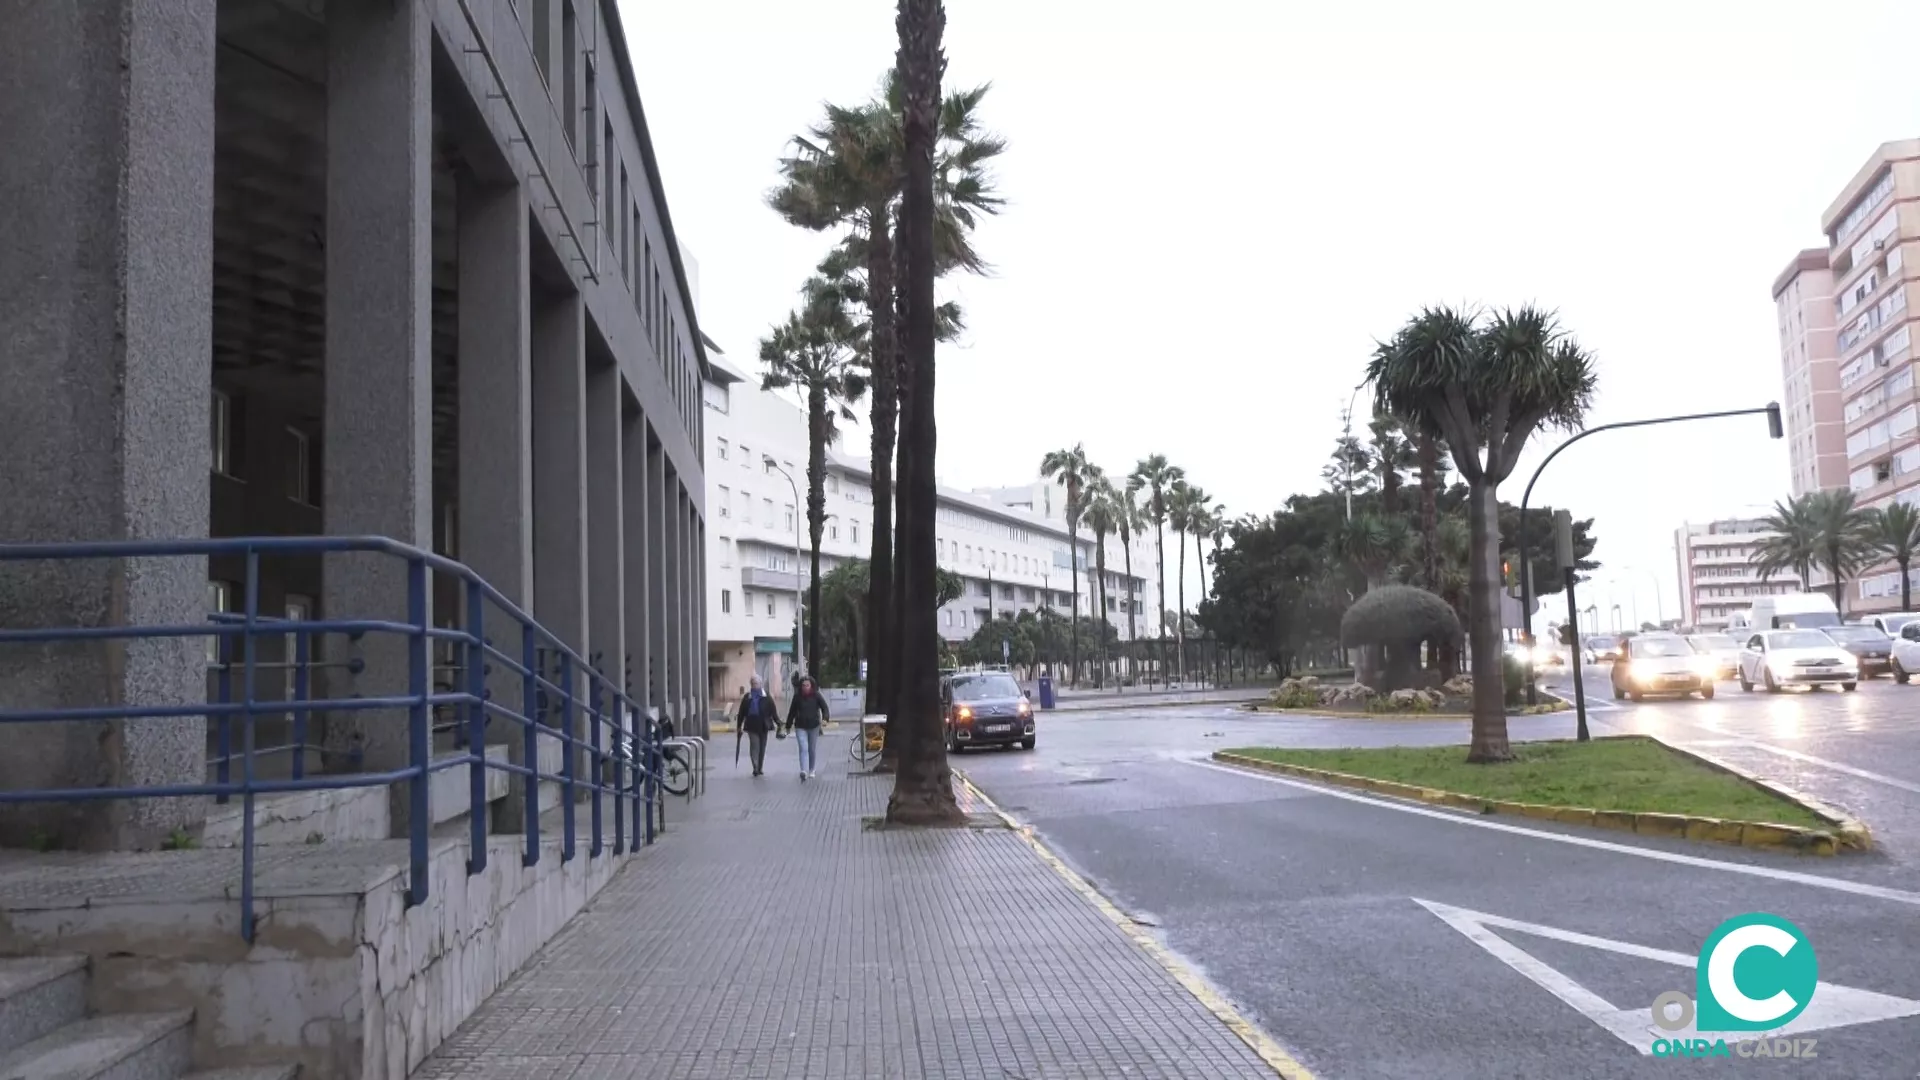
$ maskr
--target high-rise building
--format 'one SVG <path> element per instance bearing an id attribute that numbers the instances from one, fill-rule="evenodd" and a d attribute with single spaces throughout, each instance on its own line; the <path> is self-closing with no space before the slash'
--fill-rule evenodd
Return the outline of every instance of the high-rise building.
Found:
<path id="1" fill-rule="evenodd" d="M 1707 629 L 1723 629 L 1734 613 L 1750 608 L 1756 597 L 1803 591 L 1803 583 L 1791 571 L 1765 578 L 1752 565 L 1761 545 L 1770 534 L 1763 521 L 1755 519 L 1728 519 L 1702 524 L 1683 524 L 1675 533 L 1676 556 L 1681 583 L 1681 624 Z"/>
<path id="2" fill-rule="evenodd" d="M 1803 250 L 1775 280 L 1773 290 L 1778 316 L 1784 387 L 1783 411 L 1789 446 L 1793 495 L 1842 486 L 1847 482 L 1846 437 L 1842 417 L 1842 401 L 1835 341 L 1834 279 L 1825 249 Z"/>

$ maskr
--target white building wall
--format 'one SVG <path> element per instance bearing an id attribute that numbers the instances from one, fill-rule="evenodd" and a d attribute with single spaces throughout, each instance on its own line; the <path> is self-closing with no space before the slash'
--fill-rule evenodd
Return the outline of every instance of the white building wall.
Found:
<path id="1" fill-rule="evenodd" d="M 1704 628 L 1719 629 L 1727 626 L 1735 612 L 1749 609 L 1756 597 L 1803 591 L 1803 583 L 1791 571 L 1763 579 L 1752 563 L 1760 544 L 1770 535 L 1755 520 L 1726 520 L 1704 524 L 1685 524 L 1675 533 L 1676 551 L 1684 584 L 1682 622 Z"/>

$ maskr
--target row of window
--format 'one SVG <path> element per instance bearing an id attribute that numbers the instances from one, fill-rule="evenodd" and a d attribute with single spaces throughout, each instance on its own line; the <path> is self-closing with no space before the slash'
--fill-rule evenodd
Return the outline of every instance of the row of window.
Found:
<path id="1" fill-rule="evenodd" d="M 752 590 L 743 590 L 743 614 L 749 618 L 756 617 L 756 599 L 759 607 L 763 607 L 765 616 L 771 618 L 776 617 L 776 608 L 779 594 L 765 592 L 756 595 Z M 723 588 L 720 593 L 721 614 L 732 614 L 732 590 Z"/>
<path id="2" fill-rule="evenodd" d="M 1905 288 L 1897 288 L 1862 314 L 1839 334 L 1838 347 L 1842 354 L 1851 350 L 1881 328 L 1893 321 L 1895 317 L 1905 310 L 1907 303 Z"/>
<path id="3" fill-rule="evenodd" d="M 1840 376 L 1841 389 L 1846 389 L 1870 376 L 1874 370 L 1892 365 L 1909 357 L 1912 332 L 1911 325 L 1906 325 L 1897 329 L 1842 369 Z"/>
<path id="4" fill-rule="evenodd" d="M 1859 599 L 1875 599 L 1885 597 L 1898 598 L 1901 594 L 1900 572 L 1896 569 L 1892 571 L 1859 578 L 1856 584 Z M 1911 589 L 1920 590 L 1920 567 L 1916 567 L 1909 571 L 1909 581 Z"/>
<path id="5" fill-rule="evenodd" d="M 1890 481 L 1897 477 L 1908 475 L 1920 470 L 1920 446 L 1910 446 L 1887 458 L 1853 471 L 1850 475 L 1850 488 L 1855 491 L 1863 491 Z"/>
<path id="6" fill-rule="evenodd" d="M 1849 436 L 1847 444 L 1847 451 L 1849 458 L 1857 457 L 1906 436 L 1915 430 L 1917 418 L 1915 406 L 1910 405 L 1891 416 L 1868 426 Z"/>
<path id="7" fill-rule="evenodd" d="M 1901 395 L 1911 391 L 1915 384 L 1914 370 L 1911 365 L 1903 365 L 1900 370 L 1881 383 L 1869 388 L 1847 402 L 1844 411 L 1845 421 L 1850 423 L 1874 411 L 1890 400 L 1897 400 Z"/>
<path id="8" fill-rule="evenodd" d="M 213 391 L 210 410 L 211 468 L 213 473 L 237 480 L 242 479 L 245 471 L 244 440 L 238 437 L 245 406 L 245 401 L 222 391 Z M 318 506 L 318 463 L 312 452 L 310 435 L 299 427 L 287 426 L 282 429 L 283 494 L 290 500 L 308 506 Z"/>
<path id="9" fill-rule="evenodd" d="M 1847 240 L 1864 225 L 1874 212 L 1891 198 L 1894 192 L 1894 177 L 1889 169 L 1855 205 L 1835 228 L 1831 236 L 1831 247 L 1837 247 Z"/>

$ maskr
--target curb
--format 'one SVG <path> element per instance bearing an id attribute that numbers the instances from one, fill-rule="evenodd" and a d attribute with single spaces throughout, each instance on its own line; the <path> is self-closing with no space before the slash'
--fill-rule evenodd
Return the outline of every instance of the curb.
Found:
<path id="1" fill-rule="evenodd" d="M 1718 843 L 1747 848 L 1829 856 L 1841 850 L 1868 850 L 1872 841 L 1866 825 L 1822 804 L 1726 764 L 1680 748 L 1655 737 L 1638 734 L 1599 736 L 1608 739 L 1640 739 L 1651 741 L 1799 805 L 1832 824 L 1832 829 L 1815 829 L 1772 823 L 1732 820 L 1656 812 L 1636 812 L 1547 805 L 1494 799 L 1333 771 L 1264 760 L 1228 751 L 1214 751 L 1211 758 L 1226 764 L 1482 814 L 1503 814 L 1665 838 Z"/>
<path id="2" fill-rule="evenodd" d="M 1171 702 L 1161 701 L 1136 702 L 1121 698 L 1110 705 L 1105 703 L 1072 707 L 1058 707 L 1036 711 L 1049 714 L 1067 714 L 1081 712 L 1094 712 L 1121 708 L 1136 709 L 1194 707 L 1220 705 L 1236 705 L 1258 700 L 1257 698 L 1231 697 L 1192 701 Z"/>
<path id="3" fill-rule="evenodd" d="M 997 816 L 1079 895 L 1093 905 L 1178 982 L 1284 1080 L 1316 1080 L 1315 1075 L 1277 1043 L 1239 1013 L 1207 981 L 1073 869 L 1039 840 L 1030 826 L 1024 825 L 1005 811 L 958 769 L 951 773 L 990 812 Z"/>
<path id="4" fill-rule="evenodd" d="M 1257 704 L 1249 704 L 1244 711 L 1269 714 L 1308 716 L 1323 719 L 1366 721 L 1472 720 L 1472 713 L 1453 711 L 1354 713 L 1330 712 L 1323 709 L 1280 707 Z M 1559 714 L 1574 711 L 1573 705 L 1564 708 L 1538 712 L 1517 712 L 1504 714 L 1510 719 Z"/>

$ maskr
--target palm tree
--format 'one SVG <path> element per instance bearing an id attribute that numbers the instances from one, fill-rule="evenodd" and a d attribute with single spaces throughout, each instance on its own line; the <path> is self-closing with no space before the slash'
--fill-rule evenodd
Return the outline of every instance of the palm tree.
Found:
<path id="1" fill-rule="evenodd" d="M 1178 664 L 1181 681 L 1185 681 L 1188 674 L 1186 646 L 1186 611 L 1184 599 L 1186 538 L 1204 527 L 1207 504 L 1212 500 L 1204 491 L 1180 479 L 1168 495 L 1168 521 L 1176 531 L 1179 548 L 1177 588 L 1178 594 Z"/>
<path id="2" fill-rule="evenodd" d="M 1405 435 L 1403 425 L 1391 416 L 1377 415 L 1369 422 L 1372 441 L 1371 458 L 1378 475 L 1382 509 L 1391 516 L 1399 513 L 1399 493 L 1404 483 L 1406 473 L 1418 464 L 1413 444 Z"/>
<path id="3" fill-rule="evenodd" d="M 1107 497 L 1114 515 L 1116 530 L 1122 543 L 1126 584 L 1128 624 L 1128 676 L 1134 674 L 1138 662 L 1137 629 L 1136 617 L 1139 600 L 1132 592 L 1131 545 L 1137 533 L 1144 529 L 1145 518 L 1130 485 L 1107 484 Z"/>
<path id="4" fill-rule="evenodd" d="M 1416 429 L 1412 432 L 1419 472 L 1420 504 L 1421 563 L 1423 583 L 1429 590 L 1438 590 L 1441 576 L 1441 550 L 1439 529 L 1438 497 L 1444 482 L 1444 466 L 1442 460 L 1442 444 L 1440 438 L 1427 431 Z"/>
<path id="5" fill-rule="evenodd" d="M 1070 540 L 1070 570 L 1074 598 L 1070 624 L 1070 645 L 1069 684 L 1077 685 L 1078 664 L 1077 641 L 1079 588 L 1078 583 L 1078 566 L 1079 562 L 1078 531 L 1085 505 L 1084 500 L 1088 484 L 1098 469 L 1090 462 L 1082 444 L 1076 443 L 1072 448 L 1049 452 L 1043 458 L 1040 468 L 1042 479 L 1061 482 L 1067 492 L 1066 518 Z"/>
<path id="6" fill-rule="evenodd" d="M 945 63 L 940 45 L 946 17 L 941 0 L 899 0 L 897 65 L 902 99 L 903 175 L 898 233 L 904 271 L 899 281 L 901 361 L 911 387 L 903 417 L 903 460 L 913 463 L 902 480 L 898 545 L 904 570 L 900 603 L 902 633 L 890 733 L 902 739 L 887 820 L 900 824 L 951 824 L 963 820 L 954 794 L 943 734 L 938 688 L 941 647 L 937 623 L 939 579 L 936 544 L 937 491 L 933 469 L 937 447 L 935 418 L 936 278 L 934 153 L 939 118 L 940 82 Z"/>
<path id="7" fill-rule="evenodd" d="M 1108 620 L 1108 603 L 1105 576 L 1104 549 L 1105 538 L 1119 528 L 1119 521 L 1110 500 L 1112 489 L 1104 474 L 1100 473 L 1096 470 L 1089 483 L 1085 507 L 1081 516 L 1083 522 L 1093 534 L 1095 557 L 1095 586 L 1099 601 L 1100 635 L 1100 657 L 1095 679 L 1096 688 L 1103 687 L 1109 659 L 1106 653 L 1105 626 Z"/>
<path id="8" fill-rule="evenodd" d="M 1543 427 L 1577 429 L 1590 404 L 1595 384 L 1592 360 L 1549 313 L 1528 307 L 1496 313 L 1489 319 L 1444 308 L 1430 308 L 1413 318 L 1389 342 L 1381 343 L 1369 364 L 1368 379 L 1375 391 L 1375 409 L 1430 435 L 1443 437 L 1466 484 L 1472 539 L 1470 639 L 1475 695 L 1469 762 L 1510 761 L 1501 661 L 1498 485 L 1510 475 L 1530 438 Z"/>
<path id="9" fill-rule="evenodd" d="M 1836 609 L 1843 617 L 1845 613 L 1844 591 L 1847 580 L 1875 555 L 1875 545 L 1871 533 L 1875 517 L 1873 512 L 1857 506 L 1853 492 L 1848 489 L 1831 489 L 1810 493 L 1812 517 L 1818 539 L 1818 563 L 1829 572 Z"/>
<path id="10" fill-rule="evenodd" d="M 1803 589 L 1811 585 L 1813 567 L 1820 554 L 1820 539 L 1812 501 L 1815 492 L 1782 502 L 1776 501 L 1772 512 L 1761 520 L 1766 535 L 1756 547 L 1752 559 L 1752 565 L 1764 581 L 1787 570 L 1793 572 Z"/>
<path id="11" fill-rule="evenodd" d="M 1879 553 L 1894 561 L 1900 574 L 1901 584 L 1901 611 L 1911 611 L 1911 567 L 1915 556 L 1916 548 L 1920 548 L 1920 512 L 1911 503 L 1895 502 L 1875 511 L 1872 524 L 1871 539 Z"/>
<path id="12" fill-rule="evenodd" d="M 1156 587 L 1157 607 L 1164 610 L 1164 533 L 1168 518 L 1167 496 L 1175 484 L 1184 481 L 1184 470 L 1170 464 L 1164 455 L 1154 454 L 1139 461 L 1128 478 L 1127 489 L 1137 495 L 1143 492 L 1147 495 L 1141 508 L 1147 520 L 1153 523 L 1156 533 Z M 1158 630 L 1160 659 L 1159 668 L 1163 679 L 1168 668 L 1167 655 L 1166 624 L 1162 618 Z"/>
<path id="13" fill-rule="evenodd" d="M 854 364 L 854 330 L 843 296 L 825 276 L 815 276 L 803 287 L 803 306 L 761 341 L 759 357 L 765 368 L 762 389 L 798 388 L 805 397 L 808 421 L 807 516 L 810 539 L 809 564 L 810 575 L 806 635 L 809 642 L 819 643 L 821 602 L 820 544 L 825 520 L 825 456 L 827 447 L 837 439 L 837 418 L 853 419 L 850 404 L 865 394 L 865 379 Z"/>

